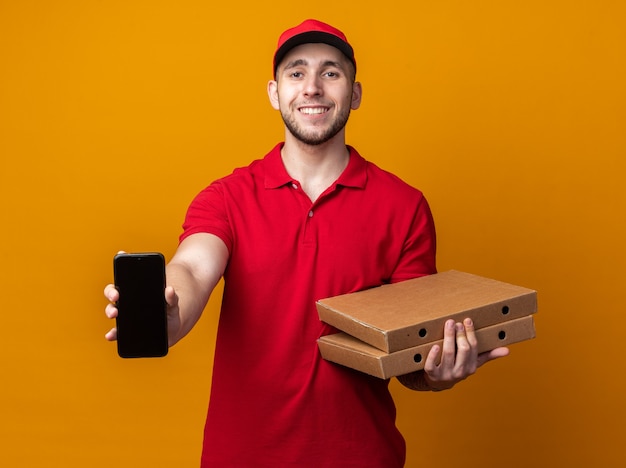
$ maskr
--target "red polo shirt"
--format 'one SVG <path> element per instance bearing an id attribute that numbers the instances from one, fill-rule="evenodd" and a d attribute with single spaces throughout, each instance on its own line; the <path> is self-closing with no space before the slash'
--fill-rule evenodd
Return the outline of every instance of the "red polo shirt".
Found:
<path id="1" fill-rule="evenodd" d="M 431 213 L 422 193 L 364 159 L 351 147 L 349 165 L 335 182 L 313 204 L 296 181 L 289 176 L 282 163 L 279 144 L 263 159 L 254 162 L 211 184 L 196 197 L 188 211 L 181 240 L 195 233 L 213 233 L 222 239 L 230 251 L 216 346 L 211 395 L 206 423 L 202 467 L 402 467 L 405 459 L 405 442 L 395 426 L 395 407 L 385 381 L 322 360 L 315 341 L 321 336 L 336 331 L 319 321 L 315 306 L 316 300 L 435 272 L 435 234 Z"/>

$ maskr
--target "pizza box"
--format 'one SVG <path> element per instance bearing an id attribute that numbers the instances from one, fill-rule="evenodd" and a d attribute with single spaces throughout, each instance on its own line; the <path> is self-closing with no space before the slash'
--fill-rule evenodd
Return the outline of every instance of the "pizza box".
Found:
<path id="1" fill-rule="evenodd" d="M 396 283 L 384 285 L 370 289 L 319 300 L 316 305 L 320 320 L 387 353 L 391 353 L 442 339 L 445 320 L 451 318 L 458 322 L 470 317 L 477 329 L 533 314 L 537 311 L 537 291 L 492 279 L 453 270 Z"/>
<path id="2" fill-rule="evenodd" d="M 434 341 L 391 353 L 386 353 L 345 333 L 341 332 L 319 338 L 318 344 L 322 357 L 326 360 L 384 379 L 415 372 L 423 369 L 427 355 L 434 344 L 442 344 L 443 340 Z M 479 329 L 475 331 L 478 342 L 478 349 L 479 353 L 535 338 L 535 330 L 533 316 L 529 316 L 514 319 Z"/>

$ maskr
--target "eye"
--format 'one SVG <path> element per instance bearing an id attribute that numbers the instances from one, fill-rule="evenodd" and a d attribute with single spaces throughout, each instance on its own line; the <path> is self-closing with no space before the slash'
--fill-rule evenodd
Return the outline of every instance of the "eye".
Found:
<path id="1" fill-rule="evenodd" d="M 298 71 L 297 71 L 290 73 L 290 75 L 289 76 L 293 78 L 301 78 L 303 75 L 303 73 Z"/>

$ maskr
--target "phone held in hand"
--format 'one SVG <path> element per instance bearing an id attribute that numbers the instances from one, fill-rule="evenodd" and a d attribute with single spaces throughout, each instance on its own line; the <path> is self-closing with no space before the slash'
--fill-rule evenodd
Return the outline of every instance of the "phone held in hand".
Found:
<path id="1" fill-rule="evenodd" d="M 116 319 L 117 329 L 117 347 L 119 356 L 125 358 L 162 357 L 168 354 L 167 317 L 167 306 L 164 293 L 166 283 L 165 278 L 165 261 L 163 255 L 159 253 L 121 253 L 114 256 L 114 282 L 120 296 L 117 303 L 118 315 Z"/>

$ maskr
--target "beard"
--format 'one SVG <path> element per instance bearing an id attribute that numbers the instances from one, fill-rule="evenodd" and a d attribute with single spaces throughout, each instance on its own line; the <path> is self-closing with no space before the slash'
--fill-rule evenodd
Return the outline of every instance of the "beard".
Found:
<path id="1" fill-rule="evenodd" d="M 281 115 L 285 125 L 290 133 L 299 141 L 308 145 L 315 146 L 325 143 L 330 140 L 342 130 L 347 123 L 350 113 L 350 107 L 347 107 L 339 114 L 328 127 L 320 128 L 305 129 L 300 126 L 292 114 L 288 114 L 281 109 Z"/>

